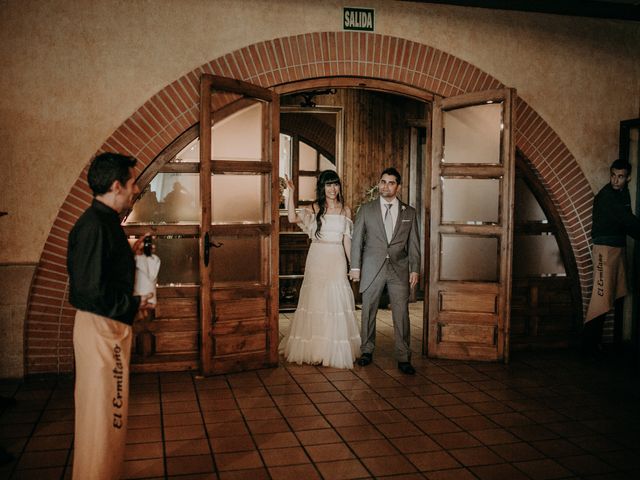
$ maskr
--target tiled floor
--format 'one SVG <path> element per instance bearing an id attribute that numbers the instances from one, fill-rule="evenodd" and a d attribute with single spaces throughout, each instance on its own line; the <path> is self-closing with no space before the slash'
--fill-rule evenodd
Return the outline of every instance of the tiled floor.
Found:
<path id="1" fill-rule="evenodd" d="M 372 366 L 346 371 L 310 366 L 282 365 L 278 368 L 202 379 L 189 373 L 133 375 L 125 478 L 218 479 L 332 479 L 383 478 L 406 479 L 539 479 L 576 478 L 603 479 L 640 479 L 640 379 L 614 359 L 597 362 L 583 360 L 572 352 L 516 353 L 509 365 L 486 363 L 428 360 L 414 353 L 417 376 L 402 376 L 390 356 L 392 345 L 389 312 L 381 311 L 378 322 L 378 345 Z M 0 479 L 70 479 L 73 424 L 73 379 L 62 377 L 53 379 L 31 379 L 25 382 L 0 382 L 0 394 L 16 398 L 18 404 L 0 411 L 0 444 L 16 455 L 17 460 L 0 468 Z M 412 305 L 414 346 L 420 346 L 421 304 Z"/>

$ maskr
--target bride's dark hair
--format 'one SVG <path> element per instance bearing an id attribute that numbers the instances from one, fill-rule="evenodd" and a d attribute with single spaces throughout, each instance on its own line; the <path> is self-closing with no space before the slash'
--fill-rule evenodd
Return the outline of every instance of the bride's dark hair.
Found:
<path id="1" fill-rule="evenodd" d="M 341 182 L 337 172 L 330 170 L 324 170 L 318 177 L 316 187 L 316 202 L 318 205 L 319 209 L 316 215 L 317 228 L 315 234 L 316 238 L 319 238 L 321 227 L 321 221 L 322 217 L 326 211 L 326 200 L 325 185 L 338 184 L 339 188 L 337 199 L 342 205 L 343 203 Z"/>

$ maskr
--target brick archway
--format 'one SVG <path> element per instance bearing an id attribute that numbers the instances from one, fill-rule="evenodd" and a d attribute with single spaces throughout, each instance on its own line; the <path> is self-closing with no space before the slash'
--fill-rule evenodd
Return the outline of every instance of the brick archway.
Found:
<path id="1" fill-rule="evenodd" d="M 227 54 L 201 66 L 167 86 L 147 101 L 105 141 L 100 151 L 112 150 L 132 155 L 139 159 L 138 174 L 167 146 L 178 136 L 197 122 L 199 77 L 203 72 L 237 78 L 266 87 L 313 78 L 344 76 L 356 76 L 380 79 L 428 91 L 445 97 L 470 92 L 503 87 L 501 82 L 478 68 L 450 54 L 423 44 L 385 35 L 349 32 L 322 32 L 280 38 L 254 44 Z M 86 179 L 86 168 L 72 187 L 54 222 L 44 247 L 31 289 L 26 320 L 26 369 L 26 374 L 71 372 L 73 368 L 72 333 L 74 310 L 67 302 L 66 245 L 68 233 L 78 217 L 90 203 L 92 198 Z M 577 265 L 583 299 L 588 298 L 591 279 L 591 265 L 588 234 L 591 222 L 591 204 L 594 194 L 578 164 L 556 132 L 523 100 L 518 97 L 516 107 L 516 145 L 550 195 L 568 233 Z"/>

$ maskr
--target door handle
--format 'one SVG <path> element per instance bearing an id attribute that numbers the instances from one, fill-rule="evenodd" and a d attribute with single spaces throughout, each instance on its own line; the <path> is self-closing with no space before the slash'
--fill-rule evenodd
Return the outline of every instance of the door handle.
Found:
<path id="1" fill-rule="evenodd" d="M 209 232 L 206 232 L 204 239 L 204 262 L 205 266 L 208 266 L 210 257 L 210 247 L 218 248 L 222 247 L 224 243 L 213 241 L 211 241 Z"/>

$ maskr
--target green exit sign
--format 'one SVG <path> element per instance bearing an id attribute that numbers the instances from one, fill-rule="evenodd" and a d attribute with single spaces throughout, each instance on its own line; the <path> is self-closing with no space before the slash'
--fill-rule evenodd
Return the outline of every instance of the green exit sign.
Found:
<path id="1" fill-rule="evenodd" d="M 370 31 L 374 31 L 375 20 L 374 17 L 374 9 L 363 8 L 343 7 L 343 26 L 344 30 Z"/>

